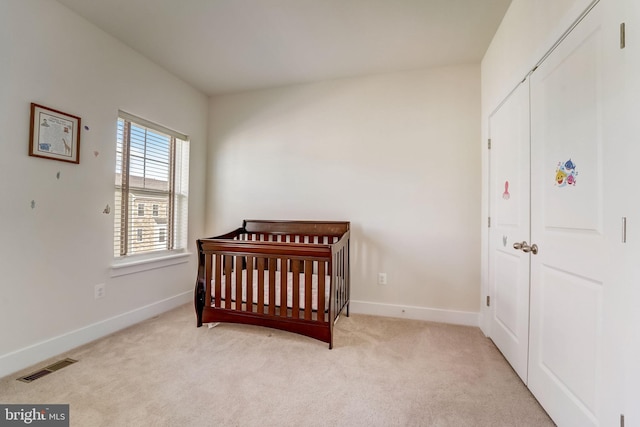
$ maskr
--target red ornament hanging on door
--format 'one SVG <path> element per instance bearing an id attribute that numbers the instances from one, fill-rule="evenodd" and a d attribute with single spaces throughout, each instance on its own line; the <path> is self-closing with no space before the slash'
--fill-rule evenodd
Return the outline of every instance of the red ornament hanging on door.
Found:
<path id="1" fill-rule="evenodd" d="M 502 195 L 502 198 L 506 200 L 507 200 L 510 198 L 509 187 L 509 180 L 505 181 L 505 189 Z"/>

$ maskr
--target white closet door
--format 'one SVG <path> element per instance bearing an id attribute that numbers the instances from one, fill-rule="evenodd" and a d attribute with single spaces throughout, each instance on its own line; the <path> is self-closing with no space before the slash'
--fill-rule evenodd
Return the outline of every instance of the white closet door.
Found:
<path id="1" fill-rule="evenodd" d="M 529 255 L 521 250 L 513 247 L 525 241 L 529 242 L 530 228 L 529 220 L 530 170 L 529 99 L 529 86 L 528 81 L 519 86 L 490 118 L 489 128 L 491 141 L 490 160 L 490 206 L 491 226 L 489 230 L 489 276 L 491 305 L 490 337 L 526 385 L 527 382 L 528 341 L 529 337 Z"/>
<path id="2" fill-rule="evenodd" d="M 604 176 L 602 24 L 600 6 L 596 6 L 531 76 L 531 145 L 532 149 L 531 218 L 532 243 L 538 245 L 539 253 L 531 256 L 531 306 L 529 388 L 559 426 L 589 426 L 598 425 L 602 363 L 603 293 L 608 284 L 606 277 L 604 214 Z"/>
<path id="3" fill-rule="evenodd" d="M 627 126 L 627 135 L 623 160 L 627 181 L 624 187 L 626 191 L 624 215 L 627 219 L 627 237 L 625 245 L 625 266 L 627 287 L 625 292 L 626 314 L 625 319 L 627 327 L 623 352 L 625 359 L 625 406 L 624 410 L 626 426 L 640 426 L 640 195 L 638 190 L 640 178 L 637 173 L 637 164 L 640 157 L 640 2 L 636 0 L 627 0 L 625 4 L 627 34 L 626 47 L 623 52 L 626 61 L 625 74 L 627 87 L 625 93 L 628 98 L 624 115 Z"/>

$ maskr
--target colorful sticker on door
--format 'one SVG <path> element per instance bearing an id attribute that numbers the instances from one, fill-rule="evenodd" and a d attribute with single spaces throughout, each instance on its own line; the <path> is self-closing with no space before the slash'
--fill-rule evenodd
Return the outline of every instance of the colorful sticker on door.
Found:
<path id="1" fill-rule="evenodd" d="M 560 187 L 571 186 L 575 186 L 578 174 L 575 163 L 570 159 L 563 162 L 558 162 L 555 173 L 555 186 Z"/>
<path id="2" fill-rule="evenodd" d="M 506 200 L 507 200 L 510 198 L 509 187 L 509 181 L 505 181 L 504 188 L 505 186 L 505 189 L 502 195 L 502 198 Z"/>

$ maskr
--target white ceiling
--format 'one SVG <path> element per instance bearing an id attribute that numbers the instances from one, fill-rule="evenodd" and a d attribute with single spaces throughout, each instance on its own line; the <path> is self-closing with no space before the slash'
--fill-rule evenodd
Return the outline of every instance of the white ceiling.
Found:
<path id="1" fill-rule="evenodd" d="M 96 25 L 195 87 L 209 95 L 337 78 L 465 63 L 478 63 L 484 54 L 511 0 L 57 0 Z"/>

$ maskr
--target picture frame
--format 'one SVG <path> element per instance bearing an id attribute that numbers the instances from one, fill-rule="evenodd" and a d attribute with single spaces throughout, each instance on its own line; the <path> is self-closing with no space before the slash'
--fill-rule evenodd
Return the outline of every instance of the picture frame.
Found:
<path id="1" fill-rule="evenodd" d="M 82 118 L 69 114 L 34 103 L 31 103 L 31 116 L 30 131 L 29 156 L 38 157 L 79 164 L 80 157 L 80 141 L 81 119 Z"/>

